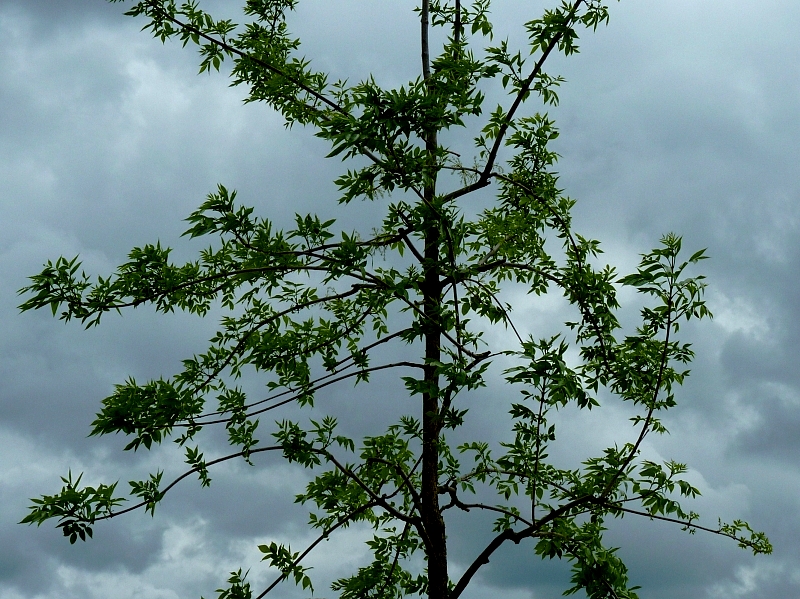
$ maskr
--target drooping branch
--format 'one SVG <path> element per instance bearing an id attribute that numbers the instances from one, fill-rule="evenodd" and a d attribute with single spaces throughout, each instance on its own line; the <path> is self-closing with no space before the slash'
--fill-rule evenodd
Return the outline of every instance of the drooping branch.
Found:
<path id="1" fill-rule="evenodd" d="M 234 46 L 225 40 L 213 37 L 190 23 L 182 21 L 159 6 L 153 6 L 162 18 L 176 25 L 181 29 L 201 38 L 218 47 L 228 54 L 237 56 L 241 59 L 250 60 L 271 73 L 275 74 L 289 82 L 338 113 L 349 116 L 348 112 L 340 105 L 278 67 L 245 52 Z M 328 120 L 328 116 L 312 105 L 306 105 L 307 109 L 317 112 L 321 119 Z"/>
<path id="2" fill-rule="evenodd" d="M 549 202 L 543 201 L 534 190 L 524 183 L 500 173 L 494 172 L 490 176 L 511 185 L 516 186 L 528 193 L 530 197 L 538 201 L 551 215 L 559 226 L 559 231 L 565 236 L 574 255 L 578 269 L 583 270 L 586 266 L 583 260 L 581 251 L 569 225 L 557 211 L 553 209 Z M 596 316 L 582 296 L 577 296 L 577 302 L 583 317 L 593 328 L 600 347 L 604 366 L 607 372 L 611 373 L 611 356 Z M 567 291 L 566 281 L 556 282 Z"/>
<path id="3" fill-rule="evenodd" d="M 284 449 L 280 446 L 271 446 L 267 447 L 251 449 L 246 452 L 242 451 L 215 459 L 194 467 L 188 470 L 176 478 L 159 493 L 161 498 L 181 481 L 204 468 L 211 466 L 240 457 L 268 451 L 274 451 Z M 152 502 L 143 501 L 139 503 L 119 511 L 115 512 L 96 518 L 96 521 L 110 519 L 136 510 L 146 506 Z"/>

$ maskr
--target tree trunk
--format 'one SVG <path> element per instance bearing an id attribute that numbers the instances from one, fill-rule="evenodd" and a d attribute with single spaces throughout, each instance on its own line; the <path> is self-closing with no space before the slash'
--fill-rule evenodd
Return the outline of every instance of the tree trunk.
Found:
<path id="1" fill-rule="evenodd" d="M 436 364 L 441 359 L 441 321 L 440 244 L 441 214 L 436 202 L 436 153 L 438 145 L 436 130 L 426 133 L 425 142 L 429 160 L 424 191 L 425 212 L 427 216 L 424 225 L 425 231 L 423 299 L 423 328 L 425 332 L 425 389 L 423 393 L 422 420 L 423 429 L 421 498 L 422 506 L 421 518 L 428 538 L 427 554 L 428 568 L 428 595 L 430 599 L 443 599 L 447 597 L 449 583 L 445 524 L 438 501 L 439 425 L 439 377 Z M 421 12 L 421 52 L 423 76 L 426 81 L 430 78 L 429 29 L 429 0 L 423 0 Z"/>
<path id="2" fill-rule="evenodd" d="M 445 599 L 448 593 L 448 583 L 447 552 L 445 526 L 438 501 L 439 425 L 439 378 L 436 365 L 431 362 L 439 362 L 441 355 L 440 345 L 441 335 L 439 323 L 441 292 L 438 263 L 439 259 L 439 228 L 435 213 L 431 209 L 431 224 L 426 233 L 425 256 L 426 265 L 424 286 L 425 350 L 425 390 L 423 394 L 423 405 L 422 482 L 421 497 L 423 512 L 421 516 L 429 540 L 428 557 L 429 597 L 433 599 Z"/>

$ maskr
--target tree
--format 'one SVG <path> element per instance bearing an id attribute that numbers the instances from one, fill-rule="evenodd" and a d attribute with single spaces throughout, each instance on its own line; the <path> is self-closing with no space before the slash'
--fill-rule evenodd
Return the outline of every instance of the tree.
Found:
<path id="1" fill-rule="evenodd" d="M 40 524 L 53 518 L 71 542 L 91 536 L 96 522 L 141 509 L 153 514 L 171 487 L 194 473 L 206 487 L 214 465 L 271 451 L 316 473 L 298 500 L 311 506 L 310 526 L 320 532 L 317 541 L 299 552 L 278 543 L 258 547 L 278 573 L 274 584 L 254 594 L 260 599 L 285 580 L 314 589 L 304 558 L 325 539 L 356 522 L 373 526 L 372 561 L 332 585 L 342 598 L 420 596 L 456 599 L 497 549 L 507 543 L 530 544 L 539 557 L 566 559 L 572 563 L 572 593 L 582 590 L 590 597 L 636 597 L 623 562 L 603 541 L 606 519 L 630 516 L 670 521 L 691 533 L 700 530 L 727 537 L 758 554 L 771 552 L 769 540 L 742 520 L 707 528 L 679 502 L 700 492 L 683 478 L 686 464 L 644 460 L 640 450 L 647 434 L 667 432 L 660 415 L 676 405 L 675 391 L 687 376 L 692 347 L 675 339 L 682 321 L 711 316 L 703 300 L 704 279 L 687 271 L 706 257 L 702 250 L 682 259 L 680 237 L 668 233 L 627 277 L 600 262 L 600 243 L 573 232 L 570 215 L 574 203 L 558 186 L 552 142 L 559 134 L 546 113 L 527 110 L 528 104 L 555 105 L 560 78 L 543 71 L 551 54 L 576 54 L 579 29 L 595 29 L 609 20 L 607 6 L 600 0 L 567 0 L 525 24 L 529 47 L 518 50 L 493 40 L 488 1 L 424 0 L 419 8 L 421 76 L 398 89 L 383 89 L 370 77 L 354 85 L 313 70 L 288 30 L 285 17 L 297 0 L 246 0 L 246 26 L 214 18 L 192 1 L 142 0 L 125 14 L 142 18 L 154 36 L 200 47 L 200 72 L 216 70 L 231 59 L 233 83 L 249 86 L 246 102 L 260 101 L 330 144 L 330 157 L 340 157 L 349 167 L 336 181 L 342 205 L 358 200 L 386 203 L 385 220 L 371 232 L 344 231 L 316 215 L 298 215 L 292 229 L 283 231 L 236 202 L 236 193 L 221 185 L 190 218 L 186 235 L 214 240 L 196 261 L 177 266 L 160 244 L 136 248 L 112 276 L 94 278 L 82 272 L 78 258 L 50 261 L 24 290 L 23 311 L 48 307 L 61 318 L 95 326 L 106 312 L 148 304 L 165 313 L 179 309 L 203 316 L 219 306 L 226 313 L 206 352 L 193 355 L 173 378 L 120 384 L 106 400 L 92 425 L 92 436 L 123 432 L 131 438 L 124 450 L 149 449 L 170 439 L 184 448 L 187 472 L 167 485 L 160 470 L 128 485 L 135 504 L 125 508 L 114 484 L 85 487 L 69 473 L 60 492 L 35 499 L 23 522 Z M 341 433 L 334 415 L 314 420 L 278 419 L 264 444 L 256 436 L 262 415 L 290 405 L 311 406 L 328 386 L 350 382 L 367 386 L 372 373 L 395 370 L 408 395 L 419 400 L 418 411 L 358 442 Z M 584 461 L 580 469 L 563 469 L 547 457 L 557 437 L 551 413 L 570 404 L 588 411 L 614 401 L 627 402 L 636 408 L 631 439 Z M 465 439 L 465 397 L 485 385 L 498 359 L 508 365 L 501 374 L 519 399 L 508 403 L 513 428 L 507 440 Z M 521 338 L 501 291 L 513 285 L 537 296 L 560 292 L 575 314 L 558 336 Z M 458 579 L 449 578 L 446 523 L 451 510 L 494 515 L 493 538 Z M 626 331 L 618 321 L 620 285 L 636 288 L 645 300 L 639 327 Z M 200 448 L 204 429 L 222 425 L 235 452 L 209 459 Z M 269 396 L 250 400 L 238 382 L 247 369 L 264 374 Z M 233 572 L 220 598 L 254 596 L 242 570 Z M 493 84 L 507 94 L 507 102 L 483 116 L 486 89 Z M 485 332 L 503 325 L 516 340 L 510 347 L 492 347 Z M 496 194 L 475 217 L 464 208 L 469 195 L 484 203 L 488 187 Z M 393 346 L 415 358 L 381 360 Z M 433 56 L 430 32 L 438 28 L 443 40 Z M 457 133 L 463 128 L 475 134 L 470 148 Z"/>

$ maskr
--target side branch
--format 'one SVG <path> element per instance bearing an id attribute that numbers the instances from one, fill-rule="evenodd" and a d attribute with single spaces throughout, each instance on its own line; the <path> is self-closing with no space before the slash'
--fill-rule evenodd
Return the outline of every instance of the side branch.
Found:
<path id="1" fill-rule="evenodd" d="M 393 517 L 403 522 L 414 526 L 417 530 L 426 546 L 430 546 L 431 542 L 420 516 L 405 515 L 387 501 L 388 496 L 385 495 L 381 496 L 374 491 L 350 468 L 340 463 L 330 452 L 319 450 L 318 453 L 323 456 L 345 475 L 353 480 L 371 499 L 378 506 L 385 510 Z"/>
<path id="2" fill-rule="evenodd" d="M 531 527 L 535 527 L 535 524 L 511 510 L 496 506 L 493 506 L 481 503 L 476 503 L 468 504 L 461 501 L 458 497 L 456 488 L 451 486 L 440 488 L 440 493 L 448 493 L 451 498 L 451 502 L 441 507 L 441 511 L 456 507 L 468 513 L 472 508 L 496 512 L 512 518 L 516 521 Z"/>
<path id="3" fill-rule="evenodd" d="M 283 78 L 304 91 L 336 112 L 349 116 L 348 112 L 340 105 L 277 67 L 269 63 L 240 50 L 226 41 L 209 35 L 190 23 L 181 21 L 160 7 L 156 9 L 163 18 L 183 29 L 217 46 L 227 53 L 235 55 L 242 59 L 251 60 L 268 71 Z M 327 116 L 314 106 L 306 107 L 317 112 L 322 120 L 328 120 Z"/>
<path id="4" fill-rule="evenodd" d="M 737 542 L 743 547 L 748 547 L 757 552 L 771 552 L 772 548 L 768 543 L 766 549 L 759 547 L 754 541 L 740 536 L 732 532 L 727 531 L 724 526 L 716 529 L 711 528 L 699 525 L 689 520 L 685 520 L 652 514 L 651 513 L 622 507 L 616 503 L 602 503 L 601 505 L 615 511 L 627 513 L 648 518 L 652 520 L 657 520 L 677 524 L 682 526 L 688 531 L 698 530 L 729 538 Z"/>
<path id="5" fill-rule="evenodd" d="M 226 53 L 237 56 L 241 59 L 252 61 L 266 70 L 285 79 L 334 111 L 349 118 L 354 118 L 344 107 L 281 69 L 269 63 L 243 51 L 224 40 L 213 37 L 190 23 L 182 21 L 160 7 L 154 7 L 156 12 L 164 19 L 197 37 L 201 38 L 218 47 Z M 384 163 L 380 158 L 366 148 L 359 146 L 358 151 L 374 163 L 383 167 Z M 323 122 L 331 121 L 331 117 L 315 106 L 304 104 L 307 109 L 316 113 L 317 117 Z M 416 188 L 411 187 L 418 196 L 423 197 Z"/>
<path id="6" fill-rule="evenodd" d="M 243 457 L 246 453 L 249 455 L 269 451 L 283 450 L 282 446 L 270 446 L 261 448 L 251 449 L 246 452 L 239 452 L 218 458 L 186 471 L 171 482 L 164 490 L 159 492 L 161 498 L 180 482 L 192 474 L 198 472 L 204 467 L 206 468 L 238 457 Z M 96 521 L 104 520 L 114 518 L 146 506 L 152 502 L 144 501 L 119 511 L 115 512 L 96 518 Z"/>
<path id="7" fill-rule="evenodd" d="M 516 544 L 523 540 L 534 536 L 544 525 L 583 504 L 592 502 L 593 498 L 589 496 L 584 496 L 568 503 L 554 510 L 533 525 L 518 532 L 508 528 L 494 538 L 470 565 L 461 577 L 447 599 L 457 599 L 465 589 L 473 577 L 482 566 L 488 563 L 492 554 L 507 541 L 512 541 Z"/>
<path id="8" fill-rule="evenodd" d="M 330 379 L 330 377 L 343 371 L 344 369 L 317 379 L 318 384 L 303 390 L 291 389 L 247 405 L 246 410 L 274 400 L 286 395 L 293 394 L 289 397 L 275 404 L 260 409 L 246 412 L 246 417 L 251 417 L 277 408 L 295 401 L 303 394 L 309 394 L 336 383 L 353 377 L 391 368 L 405 367 L 423 369 L 424 365 L 411 362 L 398 362 L 372 367 L 364 368 Z M 214 412 L 200 417 L 191 423 L 177 424 L 178 427 L 205 426 L 214 424 L 227 423 L 228 419 L 224 418 L 212 420 L 200 421 L 199 418 L 207 418 L 219 415 L 222 412 Z"/>
<path id="9" fill-rule="evenodd" d="M 578 268 L 583 270 L 585 266 L 580 250 L 570 228 L 559 213 L 546 201 L 542 201 L 530 187 L 501 173 L 493 172 L 489 176 L 520 188 L 529 194 L 548 210 L 561 229 L 561 232 L 565 235 L 570 247 L 575 255 Z M 592 326 L 600 346 L 603 359 L 603 364 L 608 372 L 611 372 L 609 347 L 607 347 L 598 322 L 594 314 L 590 309 L 589 305 L 585 303 L 584 298 L 578 297 L 578 305 L 584 318 Z M 566 290 L 564 282 L 556 279 L 552 281 Z"/>
<path id="10" fill-rule="evenodd" d="M 639 435 L 636 441 L 625 460 L 603 491 L 602 496 L 607 497 L 611 492 L 614 486 L 625 473 L 631 463 L 635 458 L 641 444 L 649 431 L 655 409 L 658 396 L 661 390 L 664 372 L 667 364 L 671 330 L 673 325 L 672 317 L 673 299 L 673 289 L 670 285 L 670 293 L 667 308 L 668 313 L 666 323 L 666 327 L 665 338 L 657 377 L 652 394 L 651 404 L 648 409 L 647 415 L 644 421 Z"/>
<path id="11" fill-rule="evenodd" d="M 375 457 L 367 458 L 367 462 L 374 462 L 383 464 L 393 469 L 401 477 L 404 486 L 405 486 L 412 498 L 412 501 L 418 513 L 421 513 L 422 509 L 422 501 L 413 483 L 409 478 L 407 473 L 397 464 L 385 459 Z"/>
<path id="12" fill-rule="evenodd" d="M 487 161 L 477 181 L 456 190 L 444 196 L 443 201 L 448 202 L 475 191 L 488 186 L 499 150 L 503 143 L 511 121 L 529 93 L 535 79 L 540 74 L 544 64 L 551 53 L 563 37 L 563 33 L 557 33 L 550 41 L 528 77 L 527 77 L 516 96 L 510 108 L 506 113 L 489 154 Z M 576 0 L 569 10 L 568 24 L 573 21 L 578 8 L 585 0 Z"/>
<path id="13" fill-rule="evenodd" d="M 558 45 L 563 36 L 563 32 L 558 32 L 550 41 L 517 94 L 516 98 L 507 112 L 498 132 L 486 163 L 480 178 L 482 180 L 488 180 L 494 167 L 495 161 L 500 148 L 503 143 L 510 124 L 515 114 L 526 98 L 536 77 L 540 74 L 544 64 L 554 48 Z M 567 27 L 571 24 L 578 9 L 585 0 L 576 0 L 570 9 L 567 21 Z"/>
<path id="14" fill-rule="evenodd" d="M 271 583 L 265 590 L 255 597 L 255 599 L 262 599 L 278 585 L 288 577 L 293 569 L 318 545 L 324 540 L 328 538 L 331 533 L 362 513 L 376 505 L 373 501 L 362 506 L 339 519 L 335 524 L 328 528 L 303 551 L 282 574 Z"/>

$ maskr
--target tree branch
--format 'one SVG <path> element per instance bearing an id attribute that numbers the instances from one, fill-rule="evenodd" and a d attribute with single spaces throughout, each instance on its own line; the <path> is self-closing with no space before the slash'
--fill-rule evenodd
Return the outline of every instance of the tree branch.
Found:
<path id="1" fill-rule="evenodd" d="M 483 283 L 476 279 L 468 278 L 464 279 L 464 283 L 469 282 L 482 288 L 491 297 L 493 302 L 495 303 L 502 313 L 505 322 L 510 326 L 521 345 L 525 343 L 524 342 L 514 324 L 508 312 L 493 292 Z"/>
<path id="2" fill-rule="evenodd" d="M 518 532 L 508 529 L 502 532 L 494 538 L 470 565 L 461 577 L 447 599 L 457 599 L 467 586 L 472 578 L 483 565 L 489 563 L 489 559 L 494 552 L 507 541 L 511 540 L 516 544 L 522 540 L 534 536 L 546 524 L 586 502 L 590 502 L 593 498 L 589 496 L 585 496 L 568 503 L 552 511 L 533 526 L 528 527 Z"/>
<path id="3" fill-rule="evenodd" d="M 209 35 L 191 24 L 181 21 L 160 7 L 156 9 L 162 17 L 181 28 L 194 34 L 217 46 L 229 54 L 235 55 L 242 59 L 251 60 L 266 70 L 283 78 L 304 91 L 333 110 L 341 114 L 351 116 L 348 112 L 337 103 L 280 69 L 267 62 L 249 54 L 222 40 Z M 313 105 L 307 105 L 306 107 L 318 113 L 323 120 L 328 120 L 328 117 Z"/>
<path id="4" fill-rule="evenodd" d="M 552 207 L 549 203 L 540 199 L 530 187 L 519 181 L 517 181 L 500 173 L 492 172 L 490 176 L 498 179 L 515 186 L 519 187 L 528 193 L 534 199 L 547 209 L 559 225 L 561 231 L 565 236 L 576 257 L 577 265 L 579 269 L 583 270 L 585 266 L 575 239 L 568 225 L 558 213 Z M 584 319 L 594 328 L 601 350 L 603 357 L 603 363 L 607 371 L 611 372 L 609 351 L 601 334 L 599 324 L 593 314 L 588 305 L 583 302 L 582 298 L 578 298 L 578 305 Z M 567 289 L 563 281 L 558 284 L 565 290 Z"/>
<path id="5" fill-rule="evenodd" d="M 353 518 L 376 505 L 373 501 L 360 507 L 341 518 L 334 525 L 327 529 L 314 541 L 294 560 L 289 568 L 276 579 L 262 592 L 254 599 L 262 599 L 278 585 L 288 577 L 292 569 L 296 567 L 319 543 L 328 538 L 330 534 Z"/>
<path id="6" fill-rule="evenodd" d="M 667 361 L 670 336 L 672 325 L 673 289 L 672 283 L 670 283 L 669 298 L 667 305 L 667 316 L 665 337 L 657 379 L 652 392 L 652 400 L 638 438 L 624 462 L 615 475 L 609 482 L 601 495 L 602 497 L 606 497 L 612 491 L 613 487 L 628 467 L 636 455 L 640 446 L 648 432 L 656 405 L 657 399 L 663 380 L 663 376 Z"/>
<path id="7" fill-rule="evenodd" d="M 297 400 L 302 395 L 316 392 L 320 389 L 353 377 L 391 368 L 408 367 L 423 369 L 424 365 L 411 362 L 398 362 L 372 367 L 364 368 L 341 376 L 309 388 L 299 391 L 295 389 L 287 390 L 274 396 L 263 399 L 248 405 L 245 409 L 249 409 L 256 406 L 276 399 L 287 394 L 294 393 L 295 395 L 270 406 L 250 412 L 246 414 L 248 418 L 277 408 Z M 222 423 L 227 423 L 229 419 L 220 419 L 202 422 L 198 419 L 213 416 L 221 413 L 218 412 L 199 417 L 194 423 L 178 424 L 174 425 L 179 427 L 198 426 L 205 426 Z M 316 380 L 321 381 L 327 379 L 341 371 L 335 372 Z"/>
<path id="8" fill-rule="evenodd" d="M 690 530 L 695 529 L 725 537 L 750 546 L 748 539 L 726 532 L 721 529 L 715 529 L 699 525 L 689 520 L 685 520 L 652 514 L 644 511 L 636 510 L 622 507 L 617 503 L 602 502 L 601 505 L 608 508 L 619 511 L 648 518 L 652 520 L 657 520 L 681 525 Z"/>
<path id="9" fill-rule="evenodd" d="M 487 186 L 489 182 L 499 150 L 502 145 L 510 123 L 519 108 L 530 91 L 531 86 L 536 78 L 540 73 L 546 60 L 562 38 L 564 33 L 557 33 L 550 41 L 531 72 L 522 85 L 511 106 L 506 113 L 489 154 L 487 161 L 476 182 L 444 195 L 443 201 L 448 202 Z M 577 10 L 584 0 L 576 0 L 570 9 L 568 21 L 573 20 Z"/>
<path id="10" fill-rule="evenodd" d="M 401 547 L 400 543 L 398 543 L 390 570 L 380 588 L 374 597 L 382 597 L 384 591 L 390 582 L 398 563 Z M 400 538 L 401 542 L 404 541 L 410 528 L 409 523 L 406 523 Z"/>
<path id="11" fill-rule="evenodd" d="M 244 456 L 246 452 L 249 455 L 269 451 L 274 451 L 284 449 L 280 446 L 271 446 L 269 447 L 257 448 L 228 455 L 206 462 L 201 466 L 197 466 L 185 472 L 172 481 L 163 491 L 159 491 L 161 498 L 170 490 L 181 481 L 202 468 L 212 466 L 222 462 Z M 151 503 L 147 501 L 143 501 L 139 503 L 122 510 L 98 517 L 96 521 L 114 518 L 129 512 L 134 511 Z"/>
<path id="12" fill-rule="evenodd" d="M 563 33 L 558 33 L 549 41 L 548 45 L 535 65 L 534 68 L 521 87 L 514 101 L 509 109 L 506 113 L 489 154 L 486 164 L 481 175 L 481 180 L 488 180 L 493 169 L 496 158 L 499 150 L 502 145 L 509 126 L 515 114 L 527 96 L 534 81 L 541 71 L 545 62 L 554 48 L 555 48 L 563 36 Z M 570 9 L 567 21 L 568 23 L 573 20 L 577 10 L 584 0 L 576 0 Z"/>
<path id="13" fill-rule="evenodd" d="M 413 503 L 418 513 L 422 513 L 422 501 L 414 485 L 407 475 L 398 464 L 389 461 L 382 458 L 372 457 L 367 458 L 367 462 L 378 462 L 390 467 L 398 473 L 402 479 L 404 484 L 412 498 Z"/>
<path id="14" fill-rule="evenodd" d="M 317 452 L 322 455 L 344 474 L 353 480 L 377 505 L 385 510 L 393 517 L 405 523 L 413 525 L 418 531 L 426 546 L 430 546 L 430 540 L 423 524 L 420 518 L 404 514 L 385 500 L 389 496 L 379 496 L 351 469 L 341 464 L 330 452 L 321 450 Z"/>
<path id="15" fill-rule="evenodd" d="M 534 523 L 526 519 L 519 514 L 505 508 L 479 503 L 468 504 L 461 501 L 457 496 L 457 491 L 455 487 L 444 487 L 439 491 L 447 492 L 451 498 L 451 502 L 441 508 L 443 511 L 452 507 L 456 507 L 468 513 L 472 507 L 473 508 L 497 512 L 515 519 L 517 521 L 530 527 L 535 527 Z"/>

